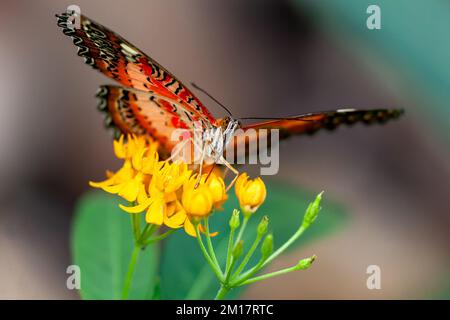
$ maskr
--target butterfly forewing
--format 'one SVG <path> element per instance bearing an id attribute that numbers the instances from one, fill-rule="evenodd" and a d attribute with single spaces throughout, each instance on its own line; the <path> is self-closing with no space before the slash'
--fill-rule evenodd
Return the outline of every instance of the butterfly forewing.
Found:
<path id="1" fill-rule="evenodd" d="M 404 111 L 400 109 L 377 109 L 367 110 L 341 109 L 339 110 L 304 114 L 297 116 L 280 119 L 275 119 L 243 126 L 239 132 L 235 137 L 232 144 L 227 149 L 233 148 L 233 154 L 238 154 L 240 149 L 245 149 L 247 154 L 251 145 L 260 147 L 259 141 L 266 138 L 268 141 L 266 145 L 269 146 L 270 141 L 271 129 L 278 129 L 279 139 L 285 139 L 293 135 L 309 134 L 313 134 L 322 129 L 333 130 L 343 124 L 352 125 L 359 122 L 366 124 L 383 123 L 393 119 L 397 119 Z"/>
<path id="2" fill-rule="evenodd" d="M 78 47 L 78 55 L 84 57 L 86 63 L 126 87 L 140 90 L 159 97 L 170 104 L 182 106 L 179 116 L 185 116 L 184 111 L 194 121 L 199 120 L 205 128 L 210 127 L 217 122 L 193 93 L 170 73 L 159 64 L 136 47 L 117 34 L 83 15 L 80 16 L 80 28 L 72 28 L 68 26 L 69 12 L 57 16 L 57 23 L 62 29 L 64 34 L 69 36 L 73 39 L 73 43 Z M 128 122 L 117 125 L 125 132 L 132 132 L 136 130 L 127 127 Z M 163 128 L 156 128 L 156 130 L 163 130 Z"/>

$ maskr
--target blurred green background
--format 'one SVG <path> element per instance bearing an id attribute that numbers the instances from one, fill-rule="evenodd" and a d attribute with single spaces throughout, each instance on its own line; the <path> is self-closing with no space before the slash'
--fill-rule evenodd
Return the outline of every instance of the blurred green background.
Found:
<path id="1" fill-rule="evenodd" d="M 377 107 L 402 107 L 407 111 L 404 118 L 387 126 L 343 128 L 331 134 L 293 138 L 281 145 L 280 173 L 271 180 L 280 180 L 312 193 L 326 190 L 326 199 L 345 207 L 350 219 L 344 228 L 307 244 L 274 264 L 271 270 L 294 264 L 298 258 L 313 252 L 320 256 L 312 269 L 256 284 L 245 293 L 244 298 L 305 299 L 349 299 L 448 298 L 450 257 L 450 150 L 450 41 L 447 37 L 450 21 L 450 3 L 446 1 L 281 0 L 215 1 L 200 0 L 136 1 L 0 1 L 0 109 L 0 201 L 0 298 L 38 298 L 77 299 L 79 295 L 66 289 L 66 267 L 72 262 L 69 244 L 71 220 L 76 200 L 88 189 L 87 181 L 101 179 L 106 168 L 116 169 L 118 165 L 112 154 L 110 134 L 102 128 L 102 117 L 96 110 L 95 91 L 100 84 L 111 83 L 108 79 L 84 65 L 71 43 L 57 28 L 54 15 L 72 4 L 80 5 L 81 12 L 116 31 L 161 63 L 186 83 L 195 81 L 228 106 L 236 116 L 283 116 L 342 107 L 370 108 Z M 379 264 L 382 272 L 382 290 L 367 290 L 366 267 Z M 370 30 L 366 28 L 367 6 L 377 4 L 381 9 L 381 30 Z M 200 98 L 216 116 L 222 116 L 224 111 L 200 94 Z M 248 170 L 257 174 L 259 168 L 251 166 Z"/>

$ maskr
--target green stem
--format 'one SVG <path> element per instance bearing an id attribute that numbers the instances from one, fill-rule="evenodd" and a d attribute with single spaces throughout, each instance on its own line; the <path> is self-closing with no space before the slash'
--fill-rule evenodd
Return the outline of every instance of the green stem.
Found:
<path id="1" fill-rule="evenodd" d="M 241 239 L 248 223 L 250 216 L 251 215 L 244 215 L 244 218 L 237 237 L 235 241 L 233 241 L 234 235 L 235 230 L 233 228 L 230 233 L 228 252 L 227 250 L 227 266 L 225 274 L 225 283 L 228 283 L 235 265 L 236 261 L 233 257 L 232 254 L 234 244 L 238 244 Z"/>
<path id="2" fill-rule="evenodd" d="M 251 278 L 242 282 L 239 284 L 240 286 L 245 285 L 259 281 L 263 280 L 280 275 L 288 273 L 293 271 L 298 270 L 298 266 L 294 266 L 292 267 L 286 268 L 278 271 L 262 275 L 257 277 Z"/>
<path id="3" fill-rule="evenodd" d="M 144 239 L 143 239 L 145 234 L 147 233 L 151 225 L 150 224 L 146 224 L 140 235 L 140 236 L 137 241 L 138 243 L 144 241 Z"/>
<path id="4" fill-rule="evenodd" d="M 235 242 L 236 244 L 240 241 L 245 230 L 249 219 L 250 217 L 250 215 L 244 215 L 243 223 L 239 231 L 237 238 Z"/>
<path id="5" fill-rule="evenodd" d="M 235 229 L 233 228 L 232 227 L 229 236 L 228 247 L 227 252 L 226 265 L 225 269 L 226 281 L 228 280 L 231 268 L 232 254 L 233 244 Z"/>
<path id="6" fill-rule="evenodd" d="M 201 238 L 201 236 L 199 228 L 199 224 L 195 225 L 197 239 L 202 252 L 206 260 L 211 267 L 213 271 L 216 275 L 218 279 L 222 282 L 223 281 L 223 277 L 222 273 L 219 269 L 218 267 L 210 257 L 205 247 Z"/>
<path id="7" fill-rule="evenodd" d="M 128 269 L 125 279 L 123 288 L 122 293 L 122 300 L 124 300 L 128 299 L 129 292 L 131 285 L 134 272 L 136 264 L 138 259 L 139 253 L 141 249 L 140 246 L 136 245 L 135 246 L 133 250 Z"/>
<path id="8" fill-rule="evenodd" d="M 240 276 L 237 274 L 234 276 L 238 279 L 234 279 L 232 286 L 238 286 L 265 279 L 266 275 L 249 279 L 252 276 L 267 265 L 281 254 L 294 242 L 300 237 L 307 228 L 301 226 L 296 233 L 268 258 L 265 260 L 260 260 L 257 265 Z M 291 268 L 281 270 L 276 272 L 282 274 L 286 272 L 290 272 Z M 246 282 L 250 280 L 252 282 Z"/>
<path id="9" fill-rule="evenodd" d="M 222 285 L 216 295 L 215 300 L 223 300 L 230 290 L 230 289 Z"/>
<path id="10" fill-rule="evenodd" d="M 229 280 L 231 276 L 232 271 L 233 271 L 237 260 L 236 260 L 233 258 L 232 257 L 230 267 L 228 272 L 227 274 L 226 272 L 225 279 L 224 283 L 228 285 L 229 284 Z"/>
<path id="11" fill-rule="evenodd" d="M 266 266 L 272 261 L 285 251 L 288 247 L 300 237 L 306 229 L 305 227 L 301 226 L 293 236 L 287 241 L 277 250 L 270 256 L 268 258 L 262 265 L 261 268 L 265 267 Z"/>
<path id="12" fill-rule="evenodd" d="M 207 218 L 204 219 L 205 225 L 205 230 L 207 243 L 209 254 L 214 263 L 217 265 L 221 273 L 222 273 L 222 270 L 220 269 L 220 265 L 218 262 L 211 239 L 209 225 L 209 219 Z"/>
<path id="13" fill-rule="evenodd" d="M 237 277 L 240 273 L 245 267 L 256 249 L 259 244 L 262 237 L 260 236 L 256 236 L 255 240 L 252 245 L 250 249 L 247 253 L 243 260 L 237 269 L 234 273 L 232 277 L 233 278 Z"/>
<path id="14" fill-rule="evenodd" d="M 261 258 L 257 264 L 252 268 L 241 275 L 237 275 L 236 278 L 230 285 L 233 287 L 239 286 L 240 284 L 246 280 L 251 277 L 258 272 L 261 268 L 265 260 Z"/>
<path id="15" fill-rule="evenodd" d="M 131 220 L 133 233 L 134 237 L 134 241 L 137 242 L 139 239 L 141 233 L 140 232 L 140 226 L 139 215 L 137 214 L 131 214 Z"/>
<path id="16" fill-rule="evenodd" d="M 149 239 L 141 245 L 145 246 L 144 247 L 154 242 L 162 240 L 167 237 L 171 234 L 176 231 L 176 229 L 172 229 L 160 235 Z"/>
<path id="17" fill-rule="evenodd" d="M 146 225 L 138 241 L 138 243 L 145 243 L 145 242 L 150 236 L 154 234 L 154 233 L 159 227 L 158 225 L 152 224 L 146 224 Z"/>
<path id="18" fill-rule="evenodd" d="M 185 298 L 187 300 L 191 300 L 200 299 L 204 293 L 205 294 L 208 289 L 210 285 L 211 281 L 213 281 L 215 277 L 214 273 L 210 274 L 210 268 L 209 264 L 204 264 L 202 268 L 201 268 L 193 281 L 188 293 Z M 217 251 L 222 251 L 226 250 L 227 241 L 220 241 L 217 247 Z"/>

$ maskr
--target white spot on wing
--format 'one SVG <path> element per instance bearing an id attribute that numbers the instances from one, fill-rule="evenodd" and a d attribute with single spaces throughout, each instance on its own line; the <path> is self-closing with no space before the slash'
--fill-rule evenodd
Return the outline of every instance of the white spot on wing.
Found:
<path id="1" fill-rule="evenodd" d="M 121 43 L 120 45 L 124 51 L 133 55 L 138 55 L 139 53 L 139 52 L 129 46 L 124 43 Z"/>

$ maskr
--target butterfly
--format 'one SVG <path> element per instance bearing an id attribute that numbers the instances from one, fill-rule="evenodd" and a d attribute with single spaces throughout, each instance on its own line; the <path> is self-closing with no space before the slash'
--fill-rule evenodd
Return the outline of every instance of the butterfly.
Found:
<path id="1" fill-rule="evenodd" d="M 208 147 L 207 155 L 216 162 L 220 162 L 237 174 L 236 170 L 226 161 L 222 155 L 228 145 L 249 144 L 251 139 L 232 139 L 237 128 L 243 135 L 250 130 L 256 132 L 255 139 L 262 132 L 272 129 L 279 129 L 279 139 L 284 139 L 292 135 L 311 134 L 322 129 L 333 129 L 342 124 L 367 123 L 383 123 L 391 119 L 397 119 L 404 111 L 400 109 L 382 109 L 366 110 L 342 109 L 331 111 L 310 113 L 286 118 L 252 118 L 267 120 L 243 126 L 240 121 L 230 116 L 218 119 L 213 117 L 209 111 L 191 91 L 170 72 L 135 46 L 117 34 L 83 15 L 78 15 L 74 18 L 79 19 L 79 27 L 75 29 L 71 21 L 75 12 L 68 11 L 56 16 L 58 26 L 62 28 L 63 33 L 72 38 L 73 42 L 78 48 L 78 55 L 84 58 L 84 62 L 122 85 L 102 85 L 97 94 L 100 100 L 99 109 L 105 113 L 105 125 L 114 129 L 115 135 L 125 134 L 148 135 L 159 142 L 161 154 L 169 155 L 178 141 L 171 141 L 172 131 L 179 129 L 194 129 L 194 124 L 199 125 L 204 132 L 204 139 L 208 140 Z M 248 120 L 246 117 L 239 120 Z"/>

